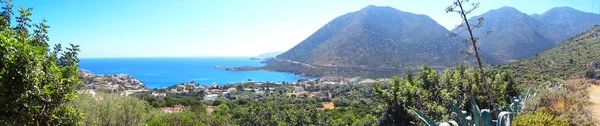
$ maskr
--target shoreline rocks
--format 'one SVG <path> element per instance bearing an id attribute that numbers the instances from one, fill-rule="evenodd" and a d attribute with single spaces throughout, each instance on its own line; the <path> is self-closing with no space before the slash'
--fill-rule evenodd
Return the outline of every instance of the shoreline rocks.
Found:
<path id="1" fill-rule="evenodd" d="M 232 71 L 246 71 L 257 70 L 261 70 L 260 67 L 246 66 L 243 66 L 239 67 L 229 67 L 225 68 L 225 70 Z"/>

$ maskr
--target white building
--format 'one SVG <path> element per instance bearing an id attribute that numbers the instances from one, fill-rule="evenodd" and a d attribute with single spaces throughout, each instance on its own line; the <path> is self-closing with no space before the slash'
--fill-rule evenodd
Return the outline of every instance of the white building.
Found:
<path id="1" fill-rule="evenodd" d="M 206 100 L 212 100 L 216 99 L 219 95 L 217 94 L 211 94 L 207 95 L 203 98 Z"/>
<path id="2" fill-rule="evenodd" d="M 166 93 L 153 93 L 155 92 L 151 93 L 151 95 L 158 98 L 162 98 L 166 97 Z"/>
<path id="3" fill-rule="evenodd" d="M 299 93 L 304 92 L 304 88 L 303 87 L 295 86 L 294 87 L 294 92 Z"/>

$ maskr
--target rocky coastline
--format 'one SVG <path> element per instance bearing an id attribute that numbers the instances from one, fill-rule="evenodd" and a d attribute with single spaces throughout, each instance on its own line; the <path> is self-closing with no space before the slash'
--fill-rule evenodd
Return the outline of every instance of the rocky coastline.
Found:
<path id="1" fill-rule="evenodd" d="M 127 74 L 95 74 L 88 70 L 82 70 L 79 70 L 80 78 L 82 82 L 86 89 L 103 89 L 113 91 L 117 91 L 138 90 L 147 90 L 148 88 L 142 81 Z"/>

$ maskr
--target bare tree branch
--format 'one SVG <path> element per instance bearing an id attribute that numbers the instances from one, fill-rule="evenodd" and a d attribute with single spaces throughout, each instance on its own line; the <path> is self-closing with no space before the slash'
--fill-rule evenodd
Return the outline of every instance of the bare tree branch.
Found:
<path id="1" fill-rule="evenodd" d="M 463 22 L 466 29 L 459 30 L 459 33 L 452 33 L 451 35 L 453 38 L 465 30 L 469 32 L 469 38 L 472 45 L 468 44 L 469 40 L 465 40 L 464 42 L 467 49 L 460 52 L 462 53 L 471 54 L 474 52 L 477 59 L 478 64 L 481 75 L 486 89 L 488 93 L 489 100 L 488 102 L 492 109 L 498 108 L 494 105 L 495 99 L 492 93 L 490 85 L 489 85 L 485 71 L 483 67 L 483 61 L 479 53 L 479 49 L 477 46 L 478 41 L 481 37 L 475 37 L 473 33 L 473 29 L 483 27 L 483 23 L 485 20 L 482 16 L 477 19 L 478 23 L 475 25 L 470 25 L 468 19 L 467 15 L 472 13 L 476 9 L 479 7 L 479 3 L 471 3 L 472 6 L 473 7 L 465 11 L 463 3 L 468 3 L 470 0 L 456 0 L 453 4 L 446 9 L 446 12 L 457 12 L 460 16 L 463 21 L 460 25 L 457 25 L 457 29 L 460 29 L 460 27 L 463 27 Z M 493 32 L 487 30 L 486 35 L 482 36 L 482 37 L 486 37 Z"/>

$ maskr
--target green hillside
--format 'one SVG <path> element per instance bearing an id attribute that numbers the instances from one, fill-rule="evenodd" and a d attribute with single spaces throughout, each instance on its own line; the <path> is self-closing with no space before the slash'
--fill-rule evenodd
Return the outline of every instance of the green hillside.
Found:
<path id="1" fill-rule="evenodd" d="M 530 71 L 537 72 L 558 77 L 569 77 L 575 75 L 584 75 L 588 69 L 587 66 L 590 62 L 594 67 L 596 63 L 592 63 L 600 59 L 600 38 L 600 25 L 597 25 L 592 28 L 568 40 L 561 43 L 554 47 L 535 56 L 516 62 L 504 64 L 494 67 L 505 69 L 505 68 L 513 70 L 520 74 Z"/>

